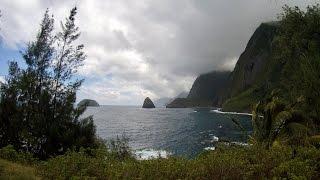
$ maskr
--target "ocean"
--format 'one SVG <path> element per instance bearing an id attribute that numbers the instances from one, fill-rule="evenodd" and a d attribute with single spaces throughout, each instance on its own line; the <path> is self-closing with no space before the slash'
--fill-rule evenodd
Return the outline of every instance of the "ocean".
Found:
<path id="1" fill-rule="evenodd" d="M 248 134 L 252 134 L 251 116 L 246 114 L 227 114 L 208 108 L 185 108 L 169 109 L 165 108 L 145 109 L 133 106 L 102 106 L 98 107 L 88 107 L 83 116 L 93 115 L 94 122 L 96 126 L 98 136 L 106 140 L 114 139 L 123 135 L 129 138 L 129 145 L 138 158 L 144 159 L 157 156 L 165 156 L 170 155 L 191 158 L 207 150 L 213 150 L 218 140 L 224 140 L 236 143 L 246 143 L 247 139 L 243 131 L 232 122 L 232 118 L 237 119 L 241 124 Z"/>

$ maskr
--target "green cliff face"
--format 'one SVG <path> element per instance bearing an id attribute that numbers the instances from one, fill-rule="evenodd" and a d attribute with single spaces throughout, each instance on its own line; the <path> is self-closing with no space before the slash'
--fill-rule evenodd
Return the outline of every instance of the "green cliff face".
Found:
<path id="1" fill-rule="evenodd" d="M 267 75 L 266 72 L 268 69 L 268 62 L 271 58 L 272 54 L 272 42 L 275 36 L 277 27 L 275 23 L 264 23 L 259 26 L 250 39 L 244 51 L 239 58 L 233 71 L 231 75 L 231 96 L 235 96 L 257 83 L 264 80 L 265 76 Z"/>
<path id="2" fill-rule="evenodd" d="M 273 41 L 276 35 L 278 25 L 274 22 L 275 23 L 264 23 L 259 26 L 250 39 L 244 52 L 241 54 L 231 75 L 229 90 L 230 94 L 228 99 L 224 102 L 222 107 L 226 111 L 251 111 L 251 106 L 256 103 L 269 92 L 270 92 L 273 87 L 277 86 L 277 84 L 280 80 L 281 67 L 279 67 L 280 64 L 274 61 L 273 56 Z"/>
<path id="3" fill-rule="evenodd" d="M 246 112 L 251 111 L 251 106 L 271 91 L 272 88 L 276 86 L 280 80 L 281 70 L 281 63 L 276 62 L 273 57 L 273 41 L 276 35 L 278 23 L 274 22 L 262 23 L 256 30 L 250 39 L 244 51 L 239 58 L 233 71 L 231 72 L 213 72 L 200 75 L 195 81 L 187 98 L 183 99 L 177 99 L 168 105 L 167 107 L 184 107 L 207 106 L 222 106 L 225 111 L 239 111 Z"/>

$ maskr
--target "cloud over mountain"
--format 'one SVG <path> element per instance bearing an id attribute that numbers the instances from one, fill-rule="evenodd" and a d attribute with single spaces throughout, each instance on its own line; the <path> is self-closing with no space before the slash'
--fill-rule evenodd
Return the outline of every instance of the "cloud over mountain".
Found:
<path id="1" fill-rule="evenodd" d="M 316 2 L 299 0 L 294 1 L 256 0 L 227 1 L 219 0 L 206 0 L 202 1 L 194 0 L 175 1 L 169 0 L 154 1 L 148 0 L 131 1 L 125 0 L 110 0 L 106 1 L 94 0 L 64 1 L 60 0 L 1 0 L 0 7 L 2 12 L 1 27 L 2 46 L 12 49 L 18 49 L 25 46 L 27 42 L 33 40 L 46 7 L 55 15 L 56 27 L 60 27 L 58 21 L 62 20 L 73 6 L 77 5 L 79 9 L 78 24 L 82 33 L 80 41 L 85 44 L 85 50 L 88 57 L 79 74 L 87 79 L 79 94 L 79 98 L 88 98 L 95 99 L 101 104 L 141 104 L 146 95 L 154 98 L 174 96 L 181 92 L 189 89 L 198 74 L 214 70 L 227 69 L 231 70 L 254 30 L 261 22 L 275 20 L 283 4 L 298 5 L 308 4 Z"/>

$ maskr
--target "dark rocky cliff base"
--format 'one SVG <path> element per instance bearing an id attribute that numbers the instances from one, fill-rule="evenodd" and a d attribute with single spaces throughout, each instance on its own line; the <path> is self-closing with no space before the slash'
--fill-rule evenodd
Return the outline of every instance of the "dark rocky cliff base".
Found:
<path id="1" fill-rule="evenodd" d="M 154 104 L 148 96 L 144 101 L 142 108 L 155 108 L 155 105 Z"/>

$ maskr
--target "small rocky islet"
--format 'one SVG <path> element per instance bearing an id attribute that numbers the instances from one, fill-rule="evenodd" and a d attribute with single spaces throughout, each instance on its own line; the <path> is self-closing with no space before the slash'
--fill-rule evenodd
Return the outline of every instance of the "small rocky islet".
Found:
<path id="1" fill-rule="evenodd" d="M 78 104 L 78 108 L 80 106 L 86 106 L 89 107 L 87 106 L 94 107 L 99 107 L 100 106 L 97 101 L 90 99 L 85 99 L 81 100 Z"/>
<path id="2" fill-rule="evenodd" d="M 148 97 L 146 98 L 144 99 L 146 100 L 144 100 L 142 108 L 155 108 L 155 106 L 151 99 Z"/>

